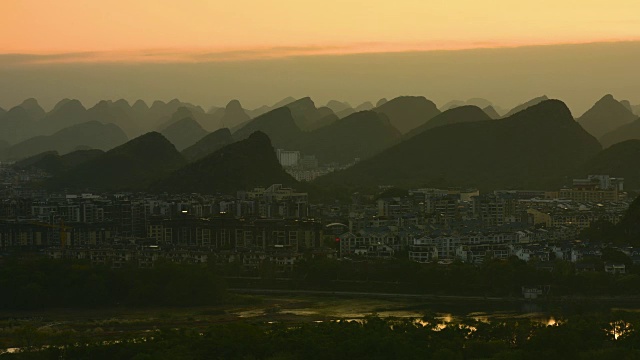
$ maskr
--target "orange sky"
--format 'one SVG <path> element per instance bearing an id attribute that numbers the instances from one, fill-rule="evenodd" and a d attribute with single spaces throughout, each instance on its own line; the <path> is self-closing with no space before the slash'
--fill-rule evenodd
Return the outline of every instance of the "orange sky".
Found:
<path id="1" fill-rule="evenodd" d="M 283 0 L 211 0 L 103 0 L 0 0 L 0 53 L 42 54 L 88 52 L 94 53 L 62 57 L 62 61 L 141 61 L 198 62 L 303 55 L 513 46 L 540 44 L 575 43 L 640 39 L 640 0 L 535 0 L 413 0 L 379 1 L 330 0 L 318 1 Z"/>

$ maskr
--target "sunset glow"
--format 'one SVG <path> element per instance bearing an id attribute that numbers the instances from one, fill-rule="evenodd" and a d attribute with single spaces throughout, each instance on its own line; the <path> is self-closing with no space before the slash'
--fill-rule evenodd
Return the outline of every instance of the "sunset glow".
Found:
<path id="1" fill-rule="evenodd" d="M 51 1 L 29 0 L 4 0 L 0 5 L 0 46 L 0 53 L 47 55 L 25 61 L 29 63 L 72 62 L 193 62 L 226 61 L 294 56 L 437 50 L 449 50 L 555 44 L 640 40 L 640 3 L 634 0 L 601 1 L 585 0 L 578 2 L 540 0 L 515 3 L 509 0 L 479 1 L 408 1 L 391 2 L 331 1 L 303 2 L 291 0 L 242 0 L 230 2 L 195 0 L 189 1 L 145 0 L 133 1 L 115 0 L 100 2 L 79 0 Z"/>

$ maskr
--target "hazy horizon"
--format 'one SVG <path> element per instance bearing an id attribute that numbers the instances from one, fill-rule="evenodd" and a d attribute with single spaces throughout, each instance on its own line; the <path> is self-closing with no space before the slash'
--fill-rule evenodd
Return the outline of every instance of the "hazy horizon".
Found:
<path id="1" fill-rule="evenodd" d="M 451 100 L 463 100 L 476 97 L 485 98 L 506 109 L 541 95 L 564 100 L 577 118 L 604 94 L 612 93 L 618 100 L 628 99 L 632 104 L 640 104 L 640 87 L 630 74 L 636 71 L 640 53 L 640 42 L 621 42 L 444 51 L 427 51 L 333 55 L 310 55 L 238 61 L 208 61 L 187 63 L 91 62 L 34 63 L 33 59 L 48 58 L 52 55 L 0 55 L 0 74 L 5 85 L 0 90 L 0 107 L 7 109 L 30 97 L 37 98 L 47 110 L 62 98 L 77 98 L 88 108 L 101 99 L 154 100 L 169 100 L 176 98 L 208 108 L 213 105 L 223 106 L 232 99 L 239 99 L 245 108 L 255 108 L 266 104 L 270 105 L 288 96 L 299 97 L 310 96 L 320 106 L 333 99 L 349 102 L 353 107 L 363 102 L 405 95 L 423 95 L 440 106 Z"/>

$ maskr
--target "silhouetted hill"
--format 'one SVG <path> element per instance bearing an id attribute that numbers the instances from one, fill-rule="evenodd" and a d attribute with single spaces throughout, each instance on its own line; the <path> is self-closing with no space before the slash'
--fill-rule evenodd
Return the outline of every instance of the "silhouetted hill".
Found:
<path id="1" fill-rule="evenodd" d="M 305 134 L 299 138 L 298 144 L 289 145 L 290 149 L 300 150 L 305 154 L 312 154 L 316 156 L 320 163 L 328 163 L 332 162 L 345 163 L 353 162 L 354 158 L 367 158 L 396 143 L 400 138 L 400 133 L 390 123 L 386 115 L 370 111 L 358 112 L 336 121 L 329 125 Z"/>
<path id="2" fill-rule="evenodd" d="M 381 99 L 377 101 L 375 107 L 379 107 L 386 103 L 387 102 L 389 101 L 385 98 L 381 98 Z"/>
<path id="3" fill-rule="evenodd" d="M 286 97 L 285 99 L 281 100 L 270 106 L 266 105 L 261 106 L 258 108 L 251 110 L 245 110 L 245 111 L 250 118 L 254 118 L 258 116 L 262 115 L 268 112 L 277 108 L 285 106 L 295 101 L 296 101 L 296 99 L 292 97 Z"/>
<path id="4" fill-rule="evenodd" d="M 354 108 L 355 111 L 358 112 L 362 111 L 366 111 L 374 109 L 374 105 L 371 102 L 367 101 L 359 105 Z M 385 100 L 387 99 L 382 99 L 379 101 Z M 386 104 L 386 101 L 385 102 Z"/>
<path id="5" fill-rule="evenodd" d="M 25 159 L 15 163 L 14 166 L 19 169 L 25 169 L 36 168 L 47 172 L 53 175 L 59 174 L 83 163 L 94 159 L 105 153 L 104 151 L 96 149 L 90 150 L 77 150 L 61 156 L 55 151 L 48 151 Z"/>
<path id="6" fill-rule="evenodd" d="M 228 128 L 222 128 L 206 135 L 194 144 L 184 149 L 181 153 L 188 162 L 193 162 L 209 155 L 234 141 L 231 133 Z"/>
<path id="7" fill-rule="evenodd" d="M 57 104 L 55 108 L 39 121 L 38 126 L 38 132 L 43 135 L 49 135 L 66 128 L 89 121 L 89 118 L 85 107 L 77 100 L 64 99 Z"/>
<path id="8" fill-rule="evenodd" d="M 624 106 L 627 110 L 633 113 L 633 109 L 631 104 L 630 101 L 626 100 L 619 100 L 620 104 Z"/>
<path id="9" fill-rule="evenodd" d="M 453 100 L 446 103 L 439 109 L 442 111 L 444 111 L 458 107 L 465 106 L 474 106 L 478 107 L 482 109 L 493 105 L 491 102 L 485 99 L 481 98 L 471 98 L 466 101 L 457 100 Z"/>
<path id="10" fill-rule="evenodd" d="M 506 113 L 503 117 L 508 117 L 516 113 L 538 104 L 549 99 L 546 95 L 542 95 L 544 96 L 537 97 L 517 106 L 512 109 Z"/>
<path id="11" fill-rule="evenodd" d="M 465 102 L 460 100 L 452 100 L 442 105 L 439 109 L 442 111 L 444 111 L 465 105 Z"/>
<path id="12" fill-rule="evenodd" d="M 142 115 L 149 111 L 149 107 L 146 103 L 146 102 L 140 99 L 139 99 L 132 105 L 131 109 L 139 115 Z"/>
<path id="13" fill-rule="evenodd" d="M 640 159 L 640 140 L 628 140 L 623 142 L 615 144 L 603 150 L 587 162 L 582 168 L 580 176 L 585 176 L 591 174 L 608 174 L 615 177 L 621 177 L 625 179 L 624 183 L 625 189 L 640 190 L 640 166 L 638 166 Z"/>
<path id="14" fill-rule="evenodd" d="M 467 105 L 476 106 L 482 109 L 493 105 L 489 100 L 482 98 L 471 98 L 467 100 L 465 104 Z"/>
<path id="15" fill-rule="evenodd" d="M 387 115 L 390 120 L 392 125 L 404 134 L 417 127 L 423 124 L 428 120 L 439 114 L 440 112 L 434 103 L 421 96 L 403 96 L 391 100 L 372 110 Z"/>
<path id="16" fill-rule="evenodd" d="M 483 110 L 491 119 L 497 119 L 501 118 L 501 117 L 498 112 L 497 112 L 493 106 L 490 106 L 483 108 Z"/>
<path id="17" fill-rule="evenodd" d="M 199 123 L 190 117 L 188 117 L 173 123 L 161 131 L 161 134 L 171 142 L 180 151 L 194 144 L 208 134 L 199 124 Z"/>
<path id="18" fill-rule="evenodd" d="M 94 159 L 83 163 L 49 180 L 46 185 L 52 189 L 61 189 L 65 188 L 79 190 L 87 189 L 104 190 L 137 190 L 146 189 L 153 182 L 176 170 L 186 163 L 184 159 L 171 143 L 167 139 L 157 132 L 151 132 L 136 138 L 101 155 Z"/>
<path id="19" fill-rule="evenodd" d="M 336 117 L 340 119 L 348 116 L 356 112 L 355 109 L 351 108 L 349 108 L 342 111 L 338 112 L 335 113 Z M 363 111 L 365 111 L 364 109 Z"/>
<path id="20" fill-rule="evenodd" d="M 90 119 L 92 121 L 98 121 L 107 124 L 111 123 L 116 125 L 123 130 L 128 137 L 132 138 L 139 135 L 142 131 L 138 123 L 135 122 L 136 114 L 125 100 L 119 100 L 115 102 L 107 101 L 103 100 L 87 110 L 86 118 Z"/>
<path id="21" fill-rule="evenodd" d="M 126 142 L 127 138 L 123 131 L 114 124 L 105 124 L 95 121 L 91 121 L 66 128 L 59 131 L 52 135 L 46 136 L 37 136 L 14 145 L 5 150 L 5 159 L 12 160 L 22 159 L 31 156 L 47 151 L 56 151 L 63 154 L 73 151 L 79 146 L 87 146 L 98 149 L 107 150 Z"/>
<path id="22" fill-rule="evenodd" d="M 463 106 L 455 107 L 445 111 L 437 115 L 423 124 L 405 134 L 405 139 L 407 139 L 433 128 L 459 123 L 480 121 L 491 120 L 491 118 L 481 109 L 476 106 L 464 105 Z"/>
<path id="23" fill-rule="evenodd" d="M 36 122 L 22 106 L 15 106 L 5 113 L 4 116 L 0 117 L 0 140 L 7 142 L 9 144 L 14 144 L 29 138 L 33 136 L 37 133 Z"/>
<path id="24" fill-rule="evenodd" d="M 482 190 L 506 188 L 548 189 L 560 185 L 566 176 L 572 174 L 582 165 L 601 150 L 600 144 L 575 121 L 566 105 L 560 101 L 550 99 L 505 119 L 463 123 L 438 127 L 424 132 L 348 169 L 327 175 L 316 180 L 320 184 L 337 184 L 353 186 L 365 185 L 430 186 L 453 186 L 478 187 Z"/>
<path id="25" fill-rule="evenodd" d="M 231 100 L 227 105 L 224 110 L 224 114 L 221 120 L 221 127 L 231 128 L 237 126 L 246 122 L 250 120 L 250 118 L 245 112 L 238 100 Z"/>
<path id="26" fill-rule="evenodd" d="M 634 121 L 630 123 L 623 125 L 616 129 L 602 136 L 600 139 L 601 144 L 606 148 L 614 144 L 624 141 L 634 139 L 640 139 L 640 117 Z"/>
<path id="27" fill-rule="evenodd" d="M 298 183 L 282 169 L 267 135 L 260 132 L 256 132 L 243 140 L 226 146 L 202 159 L 188 165 L 176 171 L 152 186 L 154 191 L 213 193 L 235 194 L 236 191 L 250 189 L 256 186 L 269 186 L 276 183 L 292 186 Z"/>
<path id="28" fill-rule="evenodd" d="M 173 99 L 167 103 L 160 101 L 154 101 L 149 109 L 141 119 L 142 129 L 148 129 L 146 130 L 162 128 L 168 126 L 173 115 L 182 107 L 183 107 L 190 111 L 194 118 L 199 121 L 198 115 L 205 114 L 204 110 L 199 106 Z M 184 117 L 180 117 L 175 120 L 179 120 Z"/>
<path id="29" fill-rule="evenodd" d="M 330 108 L 334 113 L 337 113 L 348 109 L 352 109 L 352 108 L 348 103 L 335 100 L 331 100 L 327 103 L 326 107 Z"/>
<path id="30" fill-rule="evenodd" d="M 640 196 L 638 196 L 630 205 L 622 219 L 616 226 L 615 232 L 623 239 L 615 239 L 617 240 L 635 246 L 640 246 Z"/>
<path id="31" fill-rule="evenodd" d="M 289 108 L 297 126 L 303 130 L 311 130 L 318 127 L 316 123 L 327 117 L 331 117 L 331 119 L 336 120 L 337 118 L 331 109 L 327 107 L 316 108 L 315 103 L 308 97 L 304 97 L 286 105 L 287 108 Z"/>
<path id="32" fill-rule="evenodd" d="M 19 106 L 24 109 L 32 120 L 37 121 L 41 119 L 45 116 L 46 112 L 39 104 L 37 100 L 33 98 L 30 98 L 23 101 Z"/>
<path id="33" fill-rule="evenodd" d="M 632 106 L 633 113 L 638 116 L 640 116 L 640 105 L 634 105 L 636 106 Z"/>
<path id="34" fill-rule="evenodd" d="M 639 118 L 631 112 L 611 95 L 606 95 L 598 101 L 586 112 L 577 120 L 587 131 L 599 139 L 604 135 L 613 131 L 624 125 L 628 124 Z"/>
<path id="35" fill-rule="evenodd" d="M 233 134 L 234 140 L 242 140 L 247 138 L 253 133 L 257 131 L 263 132 L 271 139 L 271 143 L 277 148 L 287 148 L 291 143 L 296 141 L 302 136 L 302 132 L 297 125 L 292 115 L 291 110 L 287 107 L 281 107 L 253 119 Z"/>

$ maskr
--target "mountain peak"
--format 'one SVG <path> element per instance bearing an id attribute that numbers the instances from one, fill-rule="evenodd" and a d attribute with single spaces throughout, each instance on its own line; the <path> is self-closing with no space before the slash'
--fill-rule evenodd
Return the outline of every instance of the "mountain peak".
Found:
<path id="1" fill-rule="evenodd" d="M 542 96 L 537 97 L 530 100 L 515 107 L 505 114 L 504 117 L 508 117 L 516 113 L 538 104 L 549 99 L 546 95 L 542 95 Z"/>
<path id="2" fill-rule="evenodd" d="M 422 96 L 400 96 L 389 101 L 374 109 L 374 111 L 386 114 L 389 118 L 393 126 L 397 128 L 400 132 L 404 134 L 416 128 L 440 113 L 435 104 L 429 100 Z"/>
<path id="3" fill-rule="evenodd" d="M 490 105 L 482 109 L 491 119 L 499 119 L 501 116 L 499 114 L 492 105 Z"/>
<path id="4" fill-rule="evenodd" d="M 167 190 L 174 191 L 178 189 L 185 192 L 216 193 L 223 193 L 230 194 L 243 189 L 249 189 L 258 185 L 267 186 L 274 183 L 279 184 L 291 185 L 296 184 L 295 180 L 283 170 L 279 162 L 267 136 L 260 131 L 256 131 L 245 139 L 228 145 L 176 171 L 155 186 L 156 190 Z"/>
<path id="5" fill-rule="evenodd" d="M 296 99 L 290 96 L 289 96 L 275 103 L 272 107 L 272 108 L 276 108 L 288 105 L 289 104 L 296 101 Z"/>
<path id="6" fill-rule="evenodd" d="M 233 99 L 226 105 L 225 110 L 228 111 L 241 111 L 243 110 L 241 104 L 238 99 Z"/>
<path id="7" fill-rule="evenodd" d="M 44 117 L 46 113 L 42 107 L 41 107 L 36 99 L 32 98 L 28 98 L 21 103 L 18 107 L 23 108 L 32 120 L 39 120 Z"/>
<path id="8" fill-rule="evenodd" d="M 141 99 L 136 100 L 132 106 L 132 110 L 133 109 L 138 112 L 147 111 L 149 110 L 149 107 L 145 101 Z"/>
<path id="9" fill-rule="evenodd" d="M 20 105 L 22 107 L 26 109 L 29 108 L 36 107 L 40 108 L 40 106 L 37 100 L 38 99 L 32 98 L 27 98 L 29 99 L 25 99 Z"/>
<path id="10" fill-rule="evenodd" d="M 251 141 L 256 143 L 260 143 L 271 146 L 271 141 L 270 139 L 264 132 L 260 131 L 255 131 L 247 138 Z"/>
<path id="11" fill-rule="evenodd" d="M 578 122 L 589 132 L 598 138 L 600 138 L 624 125 L 633 122 L 637 117 L 626 107 L 620 102 L 615 99 L 611 94 L 607 94 L 600 99 L 578 119 Z"/>
<path id="12" fill-rule="evenodd" d="M 315 104 L 311 98 L 309 97 L 304 97 L 290 103 L 285 106 L 288 107 L 294 111 L 306 111 L 310 109 L 314 109 L 316 108 Z"/>

